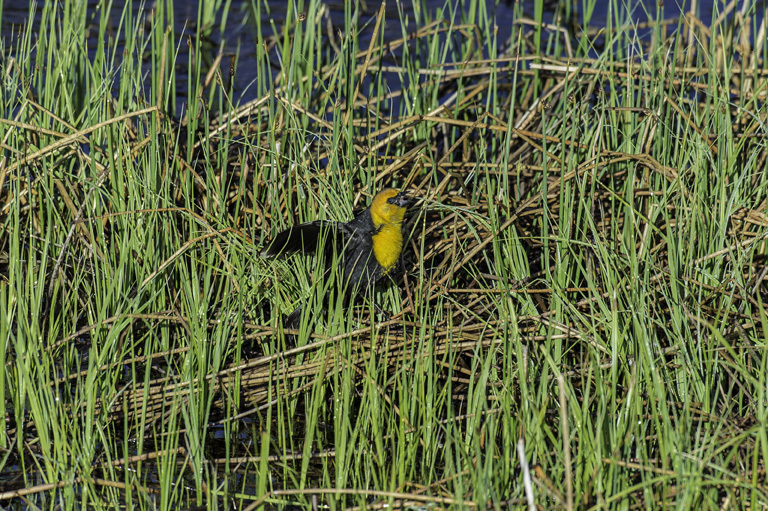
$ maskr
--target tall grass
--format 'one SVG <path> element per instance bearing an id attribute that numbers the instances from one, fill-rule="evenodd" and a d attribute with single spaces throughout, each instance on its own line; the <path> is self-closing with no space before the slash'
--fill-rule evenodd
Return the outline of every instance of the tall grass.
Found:
<path id="1" fill-rule="evenodd" d="M 480 1 L 373 5 L 347 1 L 338 17 L 322 2 L 290 2 L 285 11 L 258 0 L 201 7 L 184 34 L 174 29 L 174 2 L 157 2 L 152 10 L 129 3 L 120 13 L 110 3 L 88 12 L 81 4 L 48 2 L 30 8 L 29 24 L 3 40 L 0 135 L 0 311 L 0 397 L 7 413 L 0 415 L 0 498 L 11 508 L 357 508 L 405 507 L 492 508 L 757 508 L 767 506 L 766 347 L 766 67 L 765 8 L 749 2 L 741 12 L 714 12 L 707 27 L 695 11 L 667 21 L 662 8 L 641 24 L 620 1 L 608 5 L 606 26 L 592 26 L 595 3 L 562 6 L 551 19 L 540 1 L 529 12 L 515 3 L 511 35 L 500 29 L 493 4 Z M 321 315 L 323 295 L 336 287 L 315 258 L 262 259 L 261 243 L 290 224 L 323 218 L 347 220 L 385 185 L 406 189 L 420 200 L 409 212 L 402 273 L 354 307 L 332 306 Z M 304 303 L 299 329 L 283 329 L 283 317 Z M 244 87 L 237 74 L 254 70 L 255 80 Z"/>

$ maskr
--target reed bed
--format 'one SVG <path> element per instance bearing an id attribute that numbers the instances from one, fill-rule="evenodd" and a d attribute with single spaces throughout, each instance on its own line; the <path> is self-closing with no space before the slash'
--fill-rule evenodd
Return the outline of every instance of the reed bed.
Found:
<path id="1" fill-rule="evenodd" d="M 238 10 L 200 11 L 190 37 L 174 32 L 172 3 L 158 2 L 153 11 L 79 8 L 48 2 L 3 50 L 0 185 L 0 359 L 1 367 L 0 499 L 8 508 L 330 508 L 571 509 L 758 508 L 768 505 L 766 247 L 766 129 L 768 82 L 765 7 L 732 3 L 705 25 L 694 10 L 670 21 L 660 12 L 638 24 L 619 3 L 610 5 L 607 26 L 589 26 L 593 3 L 578 12 L 561 4 L 550 23 L 540 2 L 531 18 L 517 5 L 510 37 L 501 37 L 491 4 L 470 1 L 435 11 L 415 2 L 413 10 L 346 2 L 343 26 L 332 22 L 324 3 L 290 4 L 282 19 L 262 27 L 268 5 L 257 1 Z M 408 216 L 402 268 L 392 280 L 354 307 L 318 312 L 327 284 L 314 258 L 260 259 L 263 241 L 290 224 L 323 218 L 347 220 L 381 188 L 402 188 L 418 199 Z M 247 58 L 224 35 L 240 14 L 257 42 Z M 286 331 L 281 320 L 299 303 L 308 303 L 300 328 Z M 256 69 L 257 79 L 245 90 L 236 90 L 238 68 Z M 81 42 L 97 32 L 95 53 Z M 403 37 L 388 37 L 393 24 Z"/>

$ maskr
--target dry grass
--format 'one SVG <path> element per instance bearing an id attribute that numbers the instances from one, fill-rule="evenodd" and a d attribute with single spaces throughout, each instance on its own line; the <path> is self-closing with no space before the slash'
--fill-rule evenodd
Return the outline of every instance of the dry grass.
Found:
<path id="1" fill-rule="evenodd" d="M 184 494 L 207 502 L 249 493 L 277 505 L 348 492 L 369 508 L 429 504 L 452 507 L 523 505 L 522 488 L 490 497 L 467 475 L 487 454 L 508 467 L 501 486 L 517 481 L 518 461 L 504 458 L 507 446 L 525 438 L 541 507 L 637 505 L 693 503 L 766 502 L 762 424 L 765 376 L 766 218 L 766 96 L 765 43 L 753 49 L 749 30 L 732 39 L 688 16 L 682 25 L 652 24 L 639 59 L 542 54 L 525 19 L 511 42 L 488 59 L 483 26 L 432 23 L 397 41 L 373 41 L 346 62 L 342 48 L 333 62 L 301 77 L 298 94 L 281 78 L 262 97 L 218 114 L 202 105 L 201 118 L 172 119 L 157 107 L 136 110 L 78 130 L 33 100 L 26 100 L 28 122 L 2 120 L 9 159 L 0 168 L 3 274 L 31 275 L 47 285 L 32 296 L 3 297 L 4 312 L 18 300 L 37 304 L 6 318 L 6 373 L 30 356 L 47 359 L 42 378 L 63 400 L 51 407 L 76 426 L 96 419 L 108 437 L 85 475 L 32 487 L 6 465 L 0 499 L 84 484 L 151 495 L 164 486 L 123 474 L 159 472 L 166 457 L 191 487 L 201 468 L 208 481 Z M 386 185 L 405 189 L 422 200 L 410 215 L 403 278 L 378 295 L 393 316 L 382 323 L 363 305 L 351 317 L 312 322 L 296 332 L 283 332 L 279 311 L 312 291 L 299 262 L 273 266 L 257 257 L 259 243 L 290 222 L 329 216 L 343 219 Z M 420 461 L 455 431 L 473 446 L 462 465 L 450 460 L 450 452 L 434 456 L 436 477 L 411 475 L 407 486 L 340 487 L 333 467 L 357 465 L 337 456 L 338 424 L 331 423 L 342 380 L 352 386 L 346 400 L 355 416 L 371 398 L 381 400 L 382 430 L 364 433 L 393 449 L 381 466 L 397 464 L 396 441 L 412 441 Z M 24 468 L 44 455 L 35 412 L 7 413 L 4 452 Z M 442 401 L 431 417 L 444 434 L 428 438 L 422 416 L 403 408 L 403 384 L 420 381 L 419 371 L 431 372 L 429 382 Z M 426 50 L 416 42 L 454 38 L 465 59 L 419 68 L 407 56 Z M 221 492 L 205 485 L 239 474 L 246 481 L 265 466 L 274 466 L 270 484 L 251 482 Z M 11 348 L 22 328 L 35 332 L 43 347 L 27 355 Z M 130 202 L 132 176 L 146 167 L 160 173 L 156 179 L 141 177 L 147 199 Z M 703 466 L 692 486 L 671 446 Z M 212 67 L 206 84 L 230 101 L 221 70 Z M 624 36 L 610 29 L 576 36 L 597 44 Z M 119 151 L 94 143 L 100 134 L 119 142 Z M 91 384 L 103 389 L 86 402 L 79 392 Z M 200 423 L 178 412 L 201 408 Z M 208 441 L 190 441 L 192 423 Z M 143 244 L 134 244 L 131 229 L 144 230 Z M 563 412 L 571 429 L 556 426 Z M 19 154 L 20 141 L 37 150 Z M 388 85 L 369 90 L 382 75 Z M 104 290 L 117 282 L 118 297 Z M 298 335 L 295 348 L 284 336 Z M 315 443 L 304 442 L 315 427 Z M 699 487 L 702 498 L 685 493 Z"/>

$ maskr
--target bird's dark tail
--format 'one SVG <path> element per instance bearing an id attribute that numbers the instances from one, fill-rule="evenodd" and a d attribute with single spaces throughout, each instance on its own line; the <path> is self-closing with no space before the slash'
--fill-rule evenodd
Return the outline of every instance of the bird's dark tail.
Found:
<path id="1" fill-rule="evenodd" d="M 302 305 L 299 305 L 296 309 L 287 316 L 284 321 L 284 328 L 289 329 L 298 329 L 300 325 L 301 315 L 302 309 Z"/>

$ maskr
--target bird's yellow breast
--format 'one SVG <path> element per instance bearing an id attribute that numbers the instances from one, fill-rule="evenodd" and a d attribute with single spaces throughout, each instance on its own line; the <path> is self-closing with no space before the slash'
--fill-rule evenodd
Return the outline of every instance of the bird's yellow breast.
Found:
<path id="1" fill-rule="evenodd" d="M 378 193 L 374 198 L 369 209 L 370 217 L 376 232 L 372 237 L 374 255 L 378 263 L 383 269 L 383 274 L 387 274 L 396 264 L 401 253 L 403 245 L 402 225 L 406 209 L 404 200 L 398 200 L 399 195 L 396 189 L 385 189 Z"/>
<path id="2" fill-rule="evenodd" d="M 377 261 L 384 269 L 384 274 L 388 273 L 396 264 L 401 253 L 403 244 L 403 238 L 400 224 L 384 224 L 376 235 L 372 236 L 374 255 Z"/>

